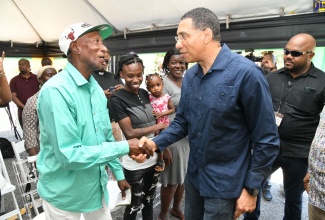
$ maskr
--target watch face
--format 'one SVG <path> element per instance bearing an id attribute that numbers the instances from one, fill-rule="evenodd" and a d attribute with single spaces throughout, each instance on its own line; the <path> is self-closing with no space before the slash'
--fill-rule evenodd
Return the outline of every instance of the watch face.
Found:
<path id="1" fill-rule="evenodd" d="M 253 196 L 257 196 L 259 192 L 259 190 L 257 189 L 252 188 L 248 187 L 244 187 L 248 192 L 249 194 Z"/>
<path id="2" fill-rule="evenodd" d="M 257 196 L 259 192 L 260 191 L 256 189 L 252 189 L 252 194 L 250 195 Z"/>

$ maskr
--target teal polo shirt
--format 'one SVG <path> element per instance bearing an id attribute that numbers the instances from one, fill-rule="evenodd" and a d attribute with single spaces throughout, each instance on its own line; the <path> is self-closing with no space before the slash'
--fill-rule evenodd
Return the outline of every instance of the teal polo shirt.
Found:
<path id="1" fill-rule="evenodd" d="M 108 197 L 107 186 L 108 176 L 105 170 L 106 164 L 110 167 L 118 181 L 124 179 L 123 169 L 119 161 L 119 157 L 129 153 L 129 147 L 127 141 L 115 142 L 112 132 L 107 106 L 107 100 L 102 90 L 96 81 L 91 75 L 88 81 L 82 75 L 72 64 L 68 63 L 65 69 L 46 82 L 42 88 L 39 95 L 37 108 L 38 112 L 40 129 L 40 150 L 37 161 L 37 169 L 39 173 L 39 180 L 37 185 L 38 191 L 40 196 L 52 205 L 62 210 L 73 212 L 89 212 L 97 210 L 102 207 L 102 197 L 105 197 L 106 204 L 108 204 Z"/>

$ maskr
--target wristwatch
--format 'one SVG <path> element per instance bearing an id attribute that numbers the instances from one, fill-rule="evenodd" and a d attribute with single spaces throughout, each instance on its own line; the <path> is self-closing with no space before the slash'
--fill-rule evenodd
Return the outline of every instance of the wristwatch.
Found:
<path id="1" fill-rule="evenodd" d="M 260 190 L 258 189 L 252 188 L 245 186 L 244 185 L 244 189 L 246 189 L 250 195 L 255 196 L 257 196 L 258 195 Z"/>

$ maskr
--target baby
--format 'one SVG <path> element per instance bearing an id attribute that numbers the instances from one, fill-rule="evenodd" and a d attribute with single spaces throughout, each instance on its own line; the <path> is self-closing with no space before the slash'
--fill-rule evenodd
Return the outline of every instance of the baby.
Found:
<path id="1" fill-rule="evenodd" d="M 147 89 L 150 93 L 149 97 L 153 110 L 153 114 L 156 118 L 156 123 L 163 123 L 169 125 L 169 119 L 168 115 L 169 115 L 175 112 L 175 108 L 168 94 L 163 94 L 163 88 L 164 86 L 162 78 L 158 73 L 153 73 L 155 74 L 150 74 L 146 76 L 146 83 Z M 162 152 L 158 154 L 158 160 L 157 165 L 155 169 L 158 172 L 162 172 L 165 168 L 165 163 L 163 159 L 163 154 Z M 158 134 L 160 131 L 156 133 Z"/>

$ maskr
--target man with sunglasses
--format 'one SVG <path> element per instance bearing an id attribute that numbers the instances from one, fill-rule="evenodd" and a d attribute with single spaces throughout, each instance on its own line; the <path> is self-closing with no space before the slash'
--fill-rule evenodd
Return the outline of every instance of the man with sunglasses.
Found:
<path id="1" fill-rule="evenodd" d="M 105 95 L 107 99 L 107 106 L 110 111 L 110 99 L 113 93 L 114 92 L 124 87 L 123 85 L 123 81 L 119 78 L 114 78 L 114 74 L 110 72 L 107 71 L 107 70 L 109 66 L 110 58 L 110 54 L 108 50 L 105 52 L 104 61 L 100 69 L 93 72 L 92 75 L 98 83 L 103 90 Z M 120 141 L 122 140 L 122 136 L 121 129 L 112 116 L 111 112 L 109 112 L 113 133 L 113 135 L 116 141 Z"/>
<path id="2" fill-rule="evenodd" d="M 312 60 L 315 54 L 316 41 L 311 35 L 304 33 L 293 36 L 284 47 L 284 67 L 276 72 L 266 76 L 270 88 L 280 139 L 280 144 L 281 148 L 280 153 L 273 165 L 271 173 L 281 167 L 283 171 L 285 197 L 284 220 L 300 220 L 302 209 L 302 195 L 304 191 L 303 180 L 307 172 L 308 164 L 308 156 L 311 144 L 319 122 L 320 116 L 325 100 L 325 76 L 324 72 L 318 69 L 313 65 Z M 246 214 L 246 219 L 258 219 L 258 209 L 252 214 Z"/>

